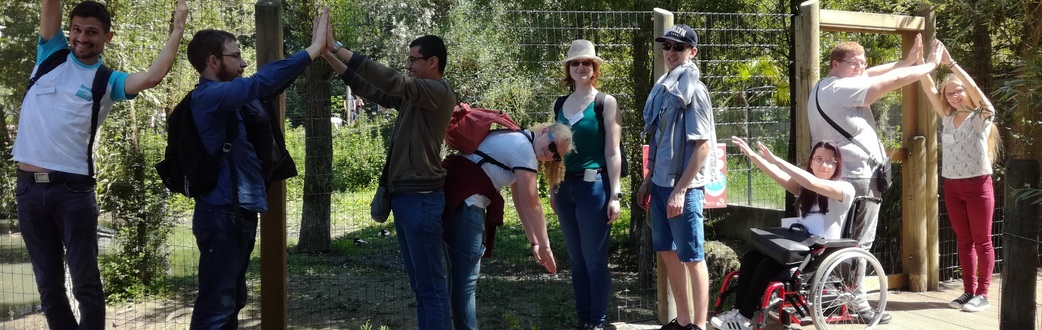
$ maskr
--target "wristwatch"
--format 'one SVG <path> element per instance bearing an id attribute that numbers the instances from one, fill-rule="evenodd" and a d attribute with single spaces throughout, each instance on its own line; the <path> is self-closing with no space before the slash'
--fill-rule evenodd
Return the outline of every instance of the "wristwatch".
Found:
<path id="1" fill-rule="evenodd" d="M 612 197 L 613 200 L 621 200 L 622 196 L 622 193 L 620 192 L 616 192 Z"/>
<path id="2" fill-rule="evenodd" d="M 335 47 L 330 51 L 335 54 L 336 53 L 343 47 L 343 44 L 341 42 L 337 41 L 335 43 Z"/>

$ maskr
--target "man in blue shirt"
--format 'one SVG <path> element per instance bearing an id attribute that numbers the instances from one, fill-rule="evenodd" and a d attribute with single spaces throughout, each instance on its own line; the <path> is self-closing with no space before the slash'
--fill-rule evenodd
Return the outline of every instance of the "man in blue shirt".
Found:
<path id="1" fill-rule="evenodd" d="M 101 75 L 98 87 L 104 86 L 96 113 L 93 107 L 94 81 L 104 61 L 101 55 L 105 46 L 113 37 L 110 14 L 104 5 L 93 1 L 80 2 L 70 13 L 68 40 L 61 29 L 62 16 L 60 0 L 40 0 L 40 36 L 34 77 L 49 57 L 62 62 L 36 79 L 25 95 L 19 117 L 19 130 L 14 146 L 14 160 L 18 162 L 16 196 L 19 227 L 32 264 L 44 314 L 51 329 L 103 329 L 105 325 L 105 300 L 98 265 L 98 244 L 96 235 L 98 215 L 90 144 L 97 129 L 111 110 L 113 101 L 133 99 L 140 92 L 158 85 L 171 68 L 183 33 L 188 10 L 184 0 L 178 1 L 169 38 L 147 72 L 133 73 L 114 71 L 106 82 Z M 78 302 L 80 321 L 76 320 L 66 293 L 64 268 L 66 259 L 73 285 L 72 292 Z"/>
<path id="2" fill-rule="evenodd" d="M 259 213 L 267 211 L 267 184 L 297 175 L 286 150 L 277 116 L 267 104 L 284 90 L 320 53 L 327 52 L 324 29 L 328 21 L 328 7 L 316 21 L 313 39 L 309 47 L 285 59 L 264 65 L 250 78 L 241 77 L 246 65 L 234 35 L 225 31 L 205 30 L 197 32 L 188 46 L 187 53 L 190 62 L 200 74 L 200 81 L 192 93 L 191 112 L 205 149 L 212 154 L 220 153 L 229 142 L 231 151 L 220 159 L 216 188 L 197 198 L 193 217 L 193 231 L 200 251 L 199 270 L 199 293 L 194 306 L 191 329 L 235 329 L 238 325 L 238 313 L 246 305 L 247 293 L 245 278 L 250 256 L 255 244 Z M 228 128 L 233 126 L 236 131 L 229 135 Z"/>

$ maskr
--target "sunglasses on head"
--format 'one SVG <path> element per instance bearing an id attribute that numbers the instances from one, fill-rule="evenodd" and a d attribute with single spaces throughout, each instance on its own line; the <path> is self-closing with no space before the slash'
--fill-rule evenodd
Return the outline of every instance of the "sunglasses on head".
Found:
<path id="1" fill-rule="evenodd" d="M 552 133 L 552 131 L 548 130 L 547 129 L 547 133 L 550 140 L 548 147 L 553 157 L 554 162 L 555 161 L 559 161 L 562 159 L 558 151 L 556 142 Z"/>
<path id="2" fill-rule="evenodd" d="M 682 43 L 677 43 L 673 44 L 664 42 L 662 45 L 662 49 L 665 51 L 671 50 L 671 49 L 677 52 L 681 52 L 687 49 L 688 48 L 686 44 Z"/>
<path id="3" fill-rule="evenodd" d="M 576 67 L 580 66 L 589 67 L 593 65 L 593 61 L 571 61 L 570 64 L 571 67 Z"/>

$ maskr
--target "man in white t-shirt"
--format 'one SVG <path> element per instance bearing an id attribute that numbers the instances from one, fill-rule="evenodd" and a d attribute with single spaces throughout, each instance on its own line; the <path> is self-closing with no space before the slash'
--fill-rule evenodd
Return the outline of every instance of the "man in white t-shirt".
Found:
<path id="1" fill-rule="evenodd" d="M 98 215 L 89 142 L 111 109 L 113 101 L 132 99 L 141 91 L 158 85 L 171 68 L 183 33 L 188 10 L 184 0 L 178 1 L 169 38 L 147 72 L 130 74 L 114 70 L 105 84 L 106 88 L 96 118 L 92 111 L 94 81 L 103 61 L 101 53 L 114 34 L 111 30 L 111 18 L 105 6 L 95 1 L 82 1 L 70 12 L 69 35 L 67 40 L 61 29 L 62 13 L 60 0 L 41 0 L 40 36 L 34 74 L 51 55 L 62 62 L 38 78 L 28 90 L 22 104 L 13 152 L 14 160 L 18 162 L 16 196 L 19 227 L 32 264 L 44 314 L 51 329 L 103 329 L 105 325 L 105 303 L 97 261 L 98 248 L 96 234 Z M 64 284 L 64 266 L 66 259 L 73 284 L 72 292 L 78 302 L 81 319 L 78 323 L 70 307 Z"/>
<path id="2" fill-rule="evenodd" d="M 842 151 L 844 179 L 853 185 L 857 196 L 881 197 L 881 193 L 872 183 L 873 167 L 883 161 L 886 155 L 876 130 L 876 123 L 869 106 L 887 93 L 914 82 L 931 73 L 940 63 L 943 47 L 935 40 L 924 64 L 915 65 L 917 61 L 923 57 L 921 36 L 917 36 L 913 47 L 905 58 L 899 61 L 867 68 L 865 49 L 857 42 L 843 42 L 834 47 L 830 56 L 828 76 L 820 80 L 809 97 L 807 110 L 809 127 L 815 127 L 811 131 L 811 144 L 826 140 L 835 141 Z M 860 247 L 869 250 L 874 240 L 878 219 L 879 204 L 867 203 L 866 209 L 855 217 L 853 238 L 858 240 Z M 847 132 L 861 145 L 867 148 L 867 152 L 837 131 L 819 114 L 818 107 L 833 121 Z M 889 315 L 885 315 L 881 323 L 889 322 Z"/>

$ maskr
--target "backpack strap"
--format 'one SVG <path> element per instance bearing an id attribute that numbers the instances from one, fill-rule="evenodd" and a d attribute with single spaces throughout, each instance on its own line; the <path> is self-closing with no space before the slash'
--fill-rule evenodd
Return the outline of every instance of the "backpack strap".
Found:
<path id="1" fill-rule="evenodd" d="M 559 97 L 555 102 L 553 117 L 554 122 L 557 122 L 559 115 L 563 108 L 564 103 L 571 94 L 570 94 Z"/>
<path id="2" fill-rule="evenodd" d="M 72 51 L 69 49 L 60 49 L 46 58 L 40 65 L 35 73 L 28 82 L 23 98 L 35 84 L 39 78 L 48 73 L 67 60 L 68 54 Z"/>
<path id="3" fill-rule="evenodd" d="M 93 155 L 93 148 L 99 123 L 100 110 L 102 100 L 108 88 L 108 83 L 112 74 L 111 70 L 102 64 L 97 70 L 92 85 L 92 95 L 91 126 L 87 152 L 88 175 L 93 177 L 95 173 Z"/>
<path id="4" fill-rule="evenodd" d="M 242 107 L 238 111 L 234 112 L 230 117 L 228 126 L 226 130 L 226 141 L 222 146 L 220 151 L 227 159 L 229 164 L 230 178 L 232 186 L 232 211 L 236 219 L 239 219 L 240 215 L 240 204 L 238 192 L 238 182 L 237 173 L 234 156 L 231 152 L 233 143 L 238 135 L 238 117 L 242 112 Z M 237 235 L 237 238 L 241 240 L 241 235 Z"/>
<path id="5" fill-rule="evenodd" d="M 598 91 L 594 99 L 594 107 L 595 117 L 599 125 L 599 134 L 604 137 L 606 133 L 606 127 L 604 123 L 604 118 L 603 114 L 604 108 L 605 93 Z"/>

